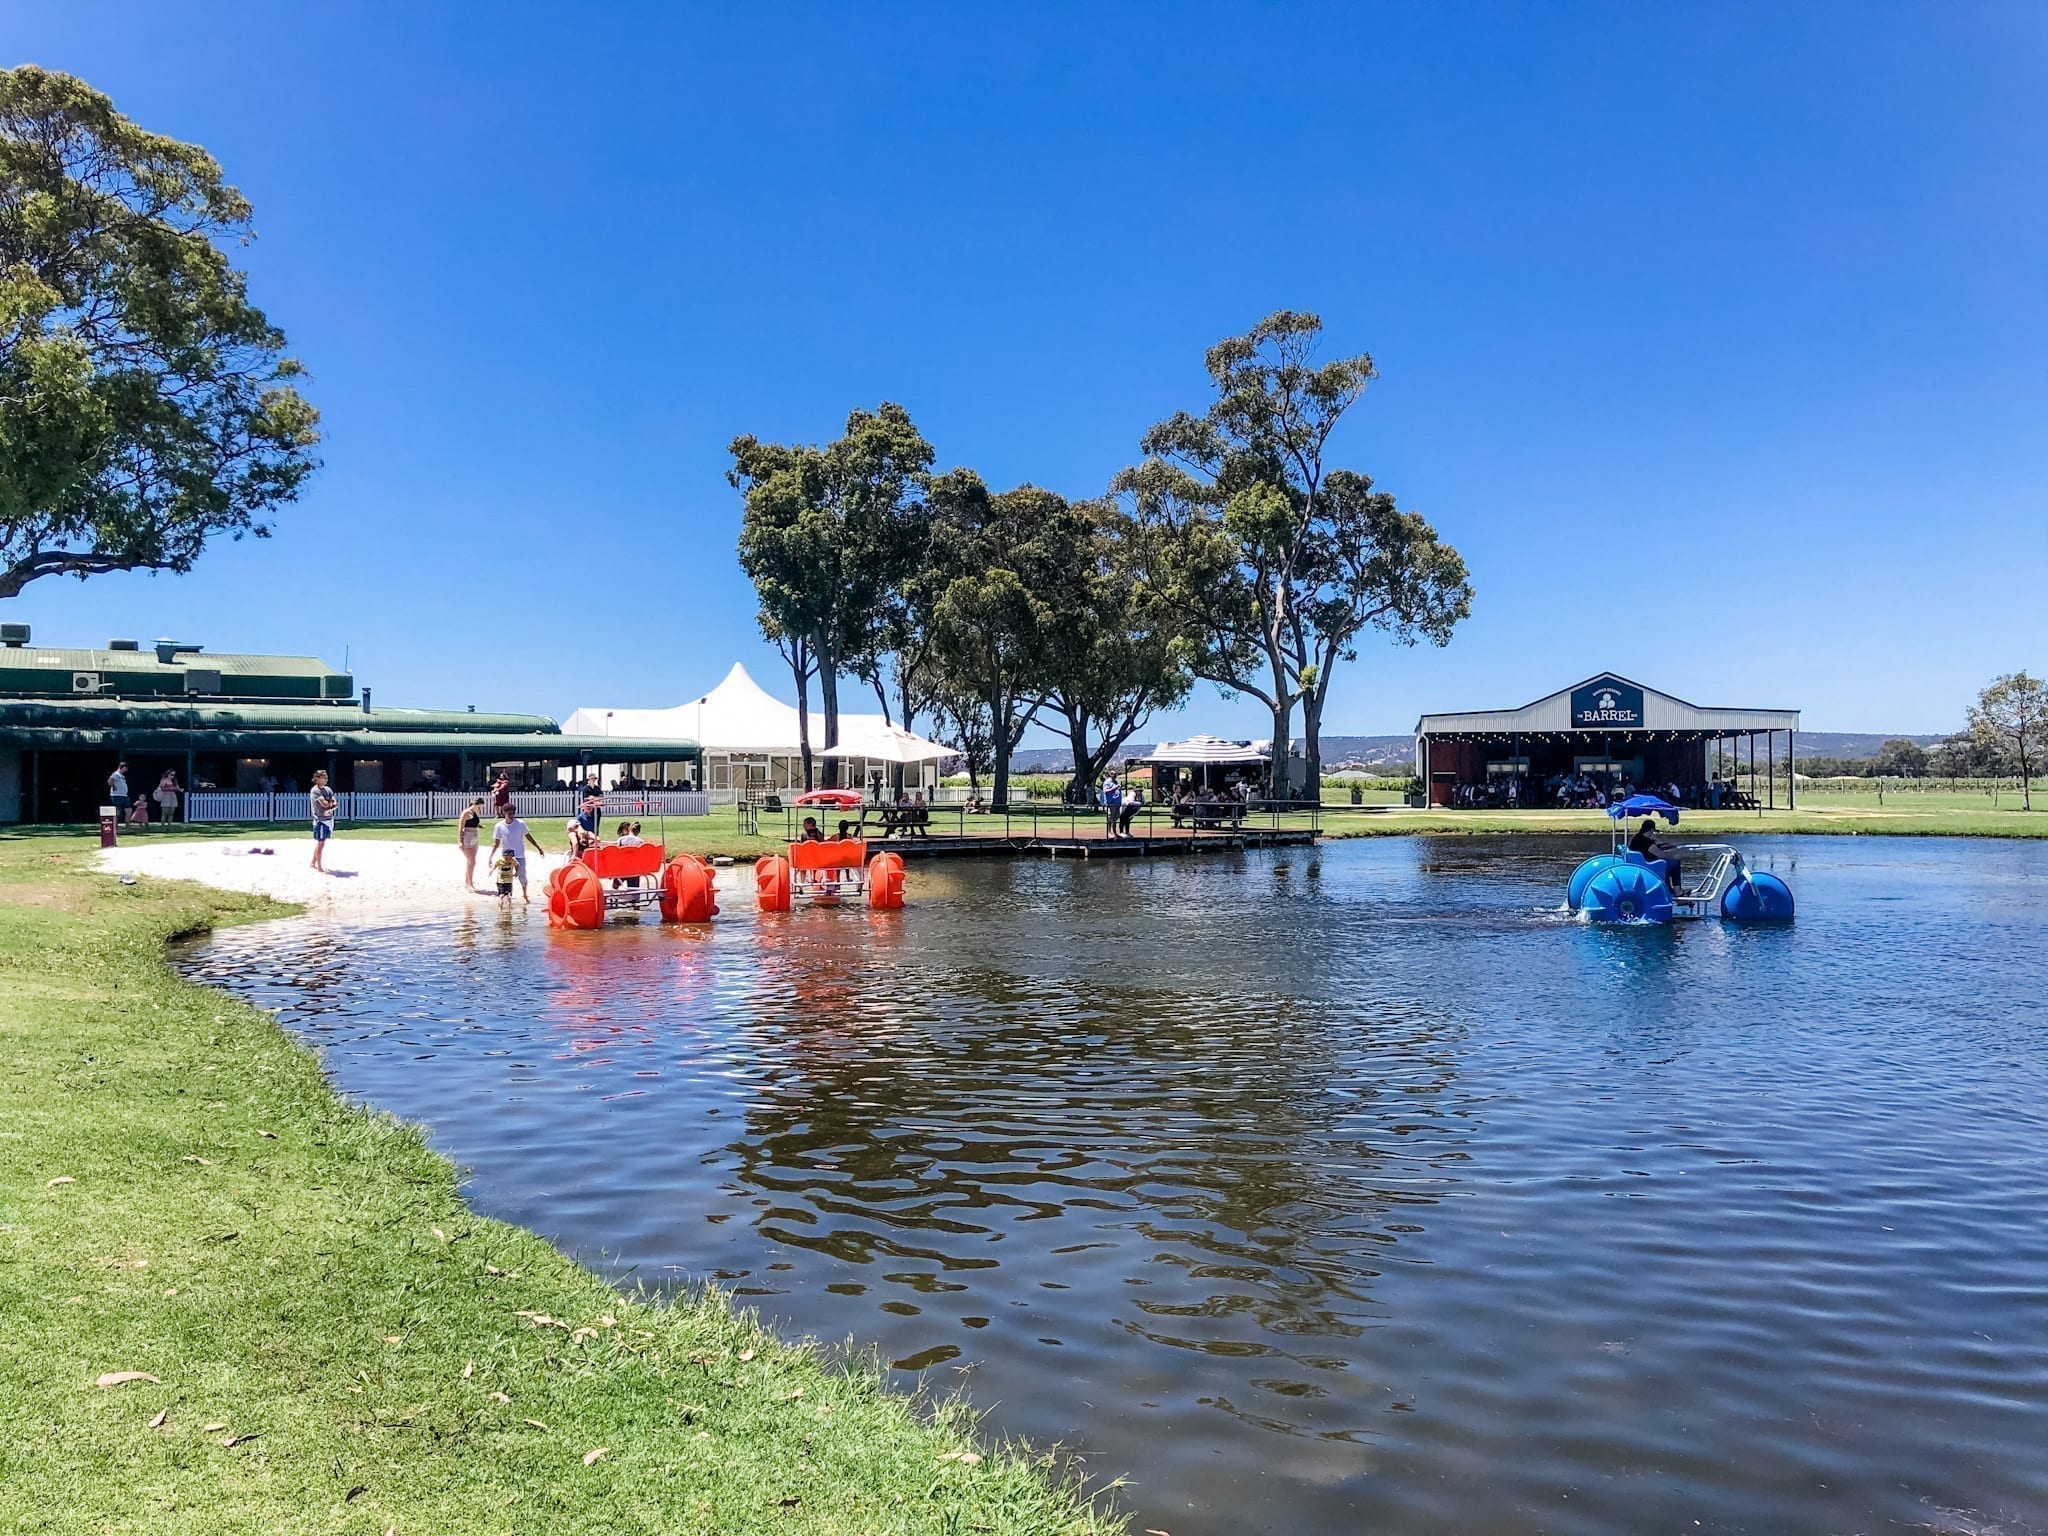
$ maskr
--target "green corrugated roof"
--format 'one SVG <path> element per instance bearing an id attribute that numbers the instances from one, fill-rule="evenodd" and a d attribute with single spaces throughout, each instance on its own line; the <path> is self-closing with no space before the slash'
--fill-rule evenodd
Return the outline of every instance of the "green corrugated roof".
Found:
<path id="1" fill-rule="evenodd" d="M 183 649 L 169 662 L 160 662 L 152 643 L 144 642 L 136 651 L 35 646 L 0 647 L 0 671 L 31 668 L 65 672 L 78 671 L 163 673 L 191 669 L 219 671 L 225 676 L 256 677 L 313 677 L 346 676 L 317 657 L 220 653 Z"/>
<path id="2" fill-rule="evenodd" d="M 54 728 L 213 730 L 419 731 L 559 734 L 558 724 L 546 716 L 380 708 L 366 711 L 356 702 L 294 704 L 287 701 L 211 702 L 153 699 L 0 699 L 0 735 Z"/>

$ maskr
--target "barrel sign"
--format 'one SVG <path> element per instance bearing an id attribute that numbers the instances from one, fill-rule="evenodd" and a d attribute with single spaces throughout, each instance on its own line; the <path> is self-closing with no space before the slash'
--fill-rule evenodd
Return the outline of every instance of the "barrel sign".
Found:
<path id="1" fill-rule="evenodd" d="M 1609 674 L 1574 689 L 1570 701 L 1572 726 L 1577 729 L 1641 729 L 1644 722 L 1644 697 L 1642 689 Z"/>

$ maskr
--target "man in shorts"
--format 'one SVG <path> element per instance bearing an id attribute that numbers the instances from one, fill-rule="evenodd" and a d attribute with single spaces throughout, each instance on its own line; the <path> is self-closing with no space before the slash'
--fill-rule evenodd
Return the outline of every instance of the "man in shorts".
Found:
<path id="1" fill-rule="evenodd" d="M 127 777 L 128 763 L 122 759 L 107 779 L 107 790 L 110 804 L 114 807 L 117 823 L 126 819 L 130 802 L 130 791 Z"/>
<path id="2" fill-rule="evenodd" d="M 491 854 L 494 870 L 502 870 L 502 860 L 508 856 L 513 860 L 522 900 L 530 904 L 530 895 L 527 888 L 526 848 L 530 845 L 535 853 L 545 856 L 545 851 L 533 836 L 526 823 L 519 817 L 516 805 L 508 799 L 501 809 L 495 828 Z M 501 886 L 504 877 L 499 875 Z"/>
<path id="3" fill-rule="evenodd" d="M 327 841 L 333 836 L 335 819 L 338 809 L 338 798 L 329 785 L 327 771 L 322 769 L 313 774 L 309 798 L 314 844 L 311 868 L 324 873 L 324 852 Z"/>

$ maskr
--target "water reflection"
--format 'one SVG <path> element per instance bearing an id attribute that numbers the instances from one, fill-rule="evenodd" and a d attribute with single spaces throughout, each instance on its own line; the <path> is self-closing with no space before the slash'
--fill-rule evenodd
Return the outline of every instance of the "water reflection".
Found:
<path id="1" fill-rule="evenodd" d="M 486 1208 L 537 1227 L 588 1261 L 680 1281 L 710 1273 L 800 1330 L 874 1343 L 903 1370 L 967 1371 L 1001 1428 L 1082 1448 L 1100 1474 L 1135 1476 L 1141 1524 L 1200 1531 L 1822 1529 L 1922 1519 L 1934 1504 L 2037 1519 L 2048 1503 L 2036 1449 L 2048 1440 L 2048 1243 L 2036 1146 L 2048 1120 L 2036 961 L 2044 914 L 2043 852 L 2016 845 L 1765 844 L 1766 862 L 1800 860 L 1797 929 L 1611 933 L 1575 924 L 1557 909 L 1565 853 L 1472 839 L 1125 866 L 1015 864 L 920 867 L 912 909 L 755 917 L 742 896 L 713 930 L 626 925 L 600 934 L 551 933 L 524 914 L 324 933 L 304 922 L 228 932 L 191 964 L 286 1011 L 345 1088 L 432 1126 Z M 1899 895 L 1912 902 L 1911 943 L 1891 921 Z"/>

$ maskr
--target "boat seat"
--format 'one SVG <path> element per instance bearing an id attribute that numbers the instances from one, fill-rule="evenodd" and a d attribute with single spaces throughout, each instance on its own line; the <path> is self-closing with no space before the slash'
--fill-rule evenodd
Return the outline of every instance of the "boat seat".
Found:
<path id="1" fill-rule="evenodd" d="M 661 844 L 648 843 L 635 847 L 601 846 L 587 851 L 581 859 L 600 879 L 613 879 L 659 875 L 664 862 L 664 848 Z"/>
<path id="2" fill-rule="evenodd" d="M 801 841 L 790 844 L 790 861 L 792 869 L 799 871 L 818 871 L 856 869 L 863 868 L 867 859 L 866 840 L 833 838 L 822 841 Z"/>

